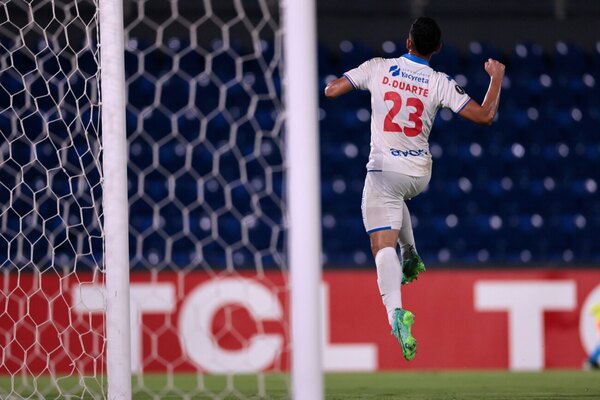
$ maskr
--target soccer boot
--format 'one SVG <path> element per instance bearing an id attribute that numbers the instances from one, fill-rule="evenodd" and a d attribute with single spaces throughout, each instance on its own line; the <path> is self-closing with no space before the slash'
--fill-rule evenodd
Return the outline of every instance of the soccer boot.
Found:
<path id="1" fill-rule="evenodd" d="M 418 254 L 415 248 L 411 246 L 408 257 L 402 261 L 402 270 L 403 274 L 402 283 L 404 285 L 409 283 L 417 279 L 419 273 L 425 272 L 426 270 L 425 266 L 421 258 Z"/>
<path id="2" fill-rule="evenodd" d="M 404 357 L 407 361 L 414 359 L 416 352 L 416 347 L 417 343 L 415 338 L 411 335 L 411 328 L 414 322 L 414 316 L 412 312 L 397 307 L 394 312 L 394 317 L 392 327 L 392 333 L 397 339 L 401 346 Z"/>

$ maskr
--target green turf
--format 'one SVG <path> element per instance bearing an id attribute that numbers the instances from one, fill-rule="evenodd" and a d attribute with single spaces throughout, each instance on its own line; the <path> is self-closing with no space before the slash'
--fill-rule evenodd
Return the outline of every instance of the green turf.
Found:
<path id="1" fill-rule="evenodd" d="M 470 399 L 574 399 L 579 398 L 600 399 L 600 375 L 594 372 L 564 371 L 537 373 L 479 372 L 445 372 L 354 374 L 327 375 L 327 399 Z"/>
<path id="2" fill-rule="evenodd" d="M 600 372 L 551 371 L 536 373 L 481 372 L 404 372 L 333 374 L 326 374 L 326 399 L 336 400 L 359 399 L 461 399 L 548 399 L 600 399 Z M 194 399 L 257 399 L 261 398 L 280 399 L 289 398 L 288 391 L 289 376 L 276 374 L 264 375 L 261 380 L 254 375 L 239 375 L 229 378 L 222 376 L 205 376 L 199 380 L 197 375 L 176 375 L 171 381 L 164 375 L 148 375 L 141 380 L 133 379 L 134 399 L 182 399 L 186 393 Z M 91 391 L 83 392 L 76 378 L 63 378 L 59 380 L 60 392 L 56 389 L 44 390 L 49 387 L 49 378 L 41 377 L 35 381 L 39 391 L 33 396 L 33 381 L 16 379 L 13 386 L 19 389 L 11 392 L 11 379 L 0 376 L 0 398 L 5 399 L 9 396 L 39 398 L 52 399 L 75 398 L 103 398 L 98 395 L 102 383 L 92 379 L 86 382 Z M 264 397 L 259 395 L 266 392 Z"/>

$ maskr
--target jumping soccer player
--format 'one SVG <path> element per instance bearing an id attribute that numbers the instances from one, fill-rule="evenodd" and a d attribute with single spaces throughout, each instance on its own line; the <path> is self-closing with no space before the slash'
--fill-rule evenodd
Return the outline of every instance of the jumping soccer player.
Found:
<path id="1" fill-rule="evenodd" d="M 378 285 L 393 333 L 400 343 L 405 359 L 411 361 L 416 355 L 416 341 L 410 332 L 415 316 L 409 311 L 402 308 L 400 286 L 413 281 L 425 267 L 415 248 L 410 215 L 404 199 L 414 198 L 425 189 L 431 177 L 432 159 L 429 149 L 428 140 L 433 121 L 438 110 L 443 107 L 448 108 L 462 117 L 481 125 L 491 125 L 497 113 L 505 65 L 490 58 L 484 65 L 485 70 L 490 76 L 490 83 L 482 104 L 473 101 L 457 83 L 446 74 L 434 70 L 428 65 L 432 55 L 441 49 L 441 31 L 434 19 L 422 17 L 415 20 L 411 26 L 406 44 L 408 53 L 393 59 L 374 58 L 347 72 L 341 77 L 330 82 L 325 89 L 325 95 L 332 100 L 354 89 L 370 90 L 371 96 L 371 147 L 362 200 L 362 214 L 365 228 L 370 237 L 371 247 L 377 269 Z M 403 261 L 402 266 L 395 249 L 399 241 Z"/>

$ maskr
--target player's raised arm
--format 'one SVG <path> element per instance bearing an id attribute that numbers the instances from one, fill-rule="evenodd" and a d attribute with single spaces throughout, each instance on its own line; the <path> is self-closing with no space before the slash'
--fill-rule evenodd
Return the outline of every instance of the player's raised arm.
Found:
<path id="1" fill-rule="evenodd" d="M 331 98 L 329 99 L 334 99 L 340 96 L 353 90 L 354 88 L 348 79 L 344 76 L 336 79 L 328 83 L 324 91 L 326 97 Z"/>
<path id="2" fill-rule="evenodd" d="M 485 64 L 485 70 L 490 76 L 490 83 L 487 92 L 481 105 L 474 101 L 470 101 L 459 113 L 459 115 L 480 125 L 491 125 L 496 115 L 499 105 L 500 95 L 505 68 L 504 64 L 490 58 Z"/>

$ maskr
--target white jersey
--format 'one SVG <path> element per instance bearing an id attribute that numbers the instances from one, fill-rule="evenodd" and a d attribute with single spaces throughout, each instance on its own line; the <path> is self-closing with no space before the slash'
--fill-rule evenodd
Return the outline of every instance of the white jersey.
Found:
<path id="1" fill-rule="evenodd" d="M 471 99 L 456 82 L 445 74 L 433 70 L 426 60 L 409 54 L 393 59 L 374 58 L 343 74 L 356 89 L 370 90 L 371 96 L 371 147 L 367 170 L 372 171 L 392 171 L 412 176 L 425 176 L 431 173 L 432 160 L 429 148 L 428 140 L 434 119 L 438 110 L 443 107 L 459 113 Z"/>

